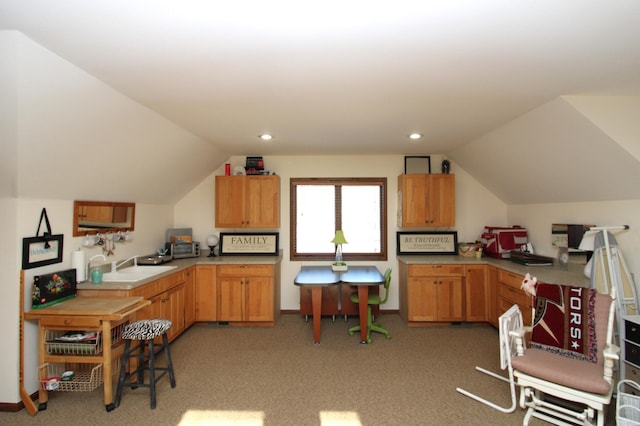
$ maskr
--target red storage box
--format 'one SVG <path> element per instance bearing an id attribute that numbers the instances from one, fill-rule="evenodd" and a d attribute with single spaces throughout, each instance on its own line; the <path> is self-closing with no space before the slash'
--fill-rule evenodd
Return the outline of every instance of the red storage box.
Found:
<path id="1" fill-rule="evenodd" d="M 483 248 L 484 254 L 500 259 L 509 258 L 511 250 L 521 250 L 521 246 L 528 243 L 527 230 L 521 226 L 505 227 L 494 227 L 486 226 L 480 238 Z"/>

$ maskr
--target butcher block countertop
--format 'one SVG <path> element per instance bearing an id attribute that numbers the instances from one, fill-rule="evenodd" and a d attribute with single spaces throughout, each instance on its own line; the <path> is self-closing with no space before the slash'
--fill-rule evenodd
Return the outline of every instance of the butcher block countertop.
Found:
<path id="1" fill-rule="evenodd" d="M 40 309 L 33 309 L 25 314 L 25 319 L 38 319 L 53 316 L 97 316 L 105 320 L 116 320 L 124 317 L 151 303 L 150 301 L 140 297 L 87 297 L 80 296 Z"/>

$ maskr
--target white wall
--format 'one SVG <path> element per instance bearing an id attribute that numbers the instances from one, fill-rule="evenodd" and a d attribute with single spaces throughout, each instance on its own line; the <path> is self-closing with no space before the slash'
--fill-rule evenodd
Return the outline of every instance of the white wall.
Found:
<path id="1" fill-rule="evenodd" d="M 640 200 L 624 201 L 579 203 L 546 204 L 528 205 L 513 205 L 508 207 L 508 222 L 526 227 L 535 250 L 541 254 L 556 257 L 557 254 L 551 243 L 551 223 L 594 224 L 598 226 L 629 225 L 630 230 L 613 233 L 619 245 L 620 250 L 630 271 L 635 274 L 636 280 L 640 279 L 640 219 Z"/>
<path id="2" fill-rule="evenodd" d="M 299 306 L 299 289 L 293 285 L 293 280 L 303 262 L 290 262 L 289 179 L 303 177 L 387 177 L 388 260 L 384 262 L 374 262 L 381 271 L 391 266 L 396 273 L 392 274 L 391 294 L 387 305 L 387 309 L 398 309 L 398 281 L 396 251 L 397 176 L 403 173 L 404 165 L 404 157 L 395 155 L 363 156 L 264 156 L 265 168 L 278 174 L 281 180 L 280 248 L 283 252 L 281 309 L 286 310 L 297 310 Z M 453 162 L 451 170 L 456 176 L 456 229 L 460 241 L 475 241 L 485 225 L 506 225 L 507 213 L 505 205 Z M 194 189 L 174 207 L 175 227 L 193 227 L 194 238 L 204 244 L 207 235 L 222 231 L 214 228 L 214 185 L 215 175 L 224 175 L 224 167 L 221 167 Z M 439 172 L 440 168 L 441 156 L 431 155 L 432 172 Z M 244 165 L 245 157 L 236 156 L 229 159 L 232 169 L 237 165 Z M 352 262 L 356 264 L 364 262 Z"/>

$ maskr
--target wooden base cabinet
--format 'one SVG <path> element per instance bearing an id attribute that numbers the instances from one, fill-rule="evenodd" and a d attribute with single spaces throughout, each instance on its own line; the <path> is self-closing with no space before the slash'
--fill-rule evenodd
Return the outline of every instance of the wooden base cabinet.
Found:
<path id="1" fill-rule="evenodd" d="M 470 322 L 486 322 L 488 319 L 488 308 L 489 292 L 487 276 L 487 265 L 465 265 L 465 321 Z"/>
<path id="2" fill-rule="evenodd" d="M 280 311 L 279 304 L 280 294 L 275 282 L 280 282 L 273 265 L 221 265 L 217 266 L 218 317 L 218 321 L 226 321 L 239 323 L 249 323 L 253 325 L 266 325 L 273 326 Z"/>
<path id="3" fill-rule="evenodd" d="M 487 292 L 488 290 L 487 298 L 488 318 L 488 322 L 495 327 L 498 328 L 498 317 L 503 313 L 498 311 L 498 300 L 499 296 L 498 285 L 498 269 L 494 266 L 487 266 Z"/>
<path id="4" fill-rule="evenodd" d="M 195 266 L 193 266 L 188 268 L 185 272 L 185 310 L 184 314 L 185 318 L 185 329 L 193 325 L 196 320 L 196 283 L 195 279 L 196 277 L 196 270 Z"/>
<path id="5" fill-rule="evenodd" d="M 406 265 L 402 264 L 400 270 L 400 315 L 410 325 L 416 325 L 427 322 L 454 322 L 463 321 L 465 314 L 464 310 L 463 265 Z"/>
<path id="6" fill-rule="evenodd" d="M 170 342 L 178 336 L 186 329 L 185 315 L 185 292 L 186 270 L 182 270 L 154 281 L 152 281 L 142 286 L 129 290 L 122 290 L 88 289 L 78 290 L 78 296 L 139 296 L 151 301 L 151 305 L 145 307 L 137 312 L 137 319 L 142 319 L 165 318 L 172 321 L 172 326 L 167 333 Z"/>
<path id="7" fill-rule="evenodd" d="M 532 325 L 532 302 L 531 297 L 525 294 L 521 287 L 524 276 L 500 269 L 498 272 L 499 297 L 498 302 L 498 316 L 503 313 L 516 303 L 518 305 L 522 313 L 524 325 Z"/>
<path id="8" fill-rule="evenodd" d="M 218 306 L 217 287 L 217 271 L 215 265 L 197 265 L 196 270 L 195 285 L 196 289 L 195 314 L 195 321 L 200 322 L 213 322 L 218 321 L 217 306 Z"/>

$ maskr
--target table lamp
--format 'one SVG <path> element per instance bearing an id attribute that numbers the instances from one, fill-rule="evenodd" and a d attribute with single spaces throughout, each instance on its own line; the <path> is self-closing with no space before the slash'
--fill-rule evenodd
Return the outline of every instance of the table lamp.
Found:
<path id="1" fill-rule="evenodd" d="M 336 256 L 334 266 L 343 267 L 346 271 L 346 264 L 342 260 L 342 244 L 346 244 L 348 243 L 345 238 L 342 230 L 336 230 L 335 236 L 331 242 L 336 244 Z"/>

